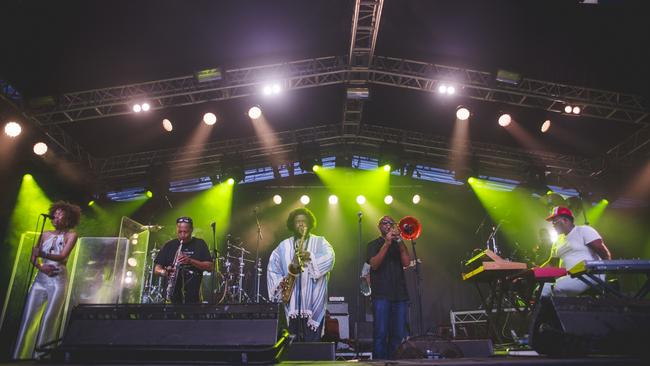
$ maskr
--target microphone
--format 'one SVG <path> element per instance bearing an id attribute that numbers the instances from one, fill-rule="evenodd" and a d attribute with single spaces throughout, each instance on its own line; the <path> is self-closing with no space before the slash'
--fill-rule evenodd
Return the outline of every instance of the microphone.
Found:
<path id="1" fill-rule="evenodd" d="M 53 217 L 54 216 L 45 213 L 41 213 L 40 215 L 46 218 L 52 219 Z"/>
<path id="2" fill-rule="evenodd" d="M 357 215 L 360 219 L 363 215 L 363 214 L 360 210 L 357 214 Z"/>
<path id="3" fill-rule="evenodd" d="M 216 226 L 216 222 L 212 222 L 210 225 L 213 230 L 215 230 Z"/>

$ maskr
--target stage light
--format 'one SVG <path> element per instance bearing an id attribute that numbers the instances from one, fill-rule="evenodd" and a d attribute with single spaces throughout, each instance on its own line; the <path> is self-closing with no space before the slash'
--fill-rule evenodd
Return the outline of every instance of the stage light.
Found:
<path id="1" fill-rule="evenodd" d="M 172 122 L 168 119 L 163 119 L 162 123 L 164 130 L 166 130 L 168 132 L 172 132 L 173 128 L 173 126 Z"/>
<path id="2" fill-rule="evenodd" d="M 141 105 L 142 111 L 146 112 L 150 110 L 150 105 L 146 102 Z"/>
<path id="3" fill-rule="evenodd" d="M 468 120 L 470 116 L 470 112 L 468 108 L 463 106 L 458 106 L 456 112 L 456 118 L 459 120 L 464 121 Z"/>
<path id="4" fill-rule="evenodd" d="M 568 114 L 570 114 L 572 111 L 572 106 L 570 105 L 566 105 L 564 108 L 564 112 Z"/>
<path id="5" fill-rule="evenodd" d="M 329 204 L 334 205 L 338 203 L 338 197 L 335 195 L 330 195 L 328 199 Z"/>
<path id="6" fill-rule="evenodd" d="M 217 120 L 217 119 L 216 115 L 210 112 L 206 113 L 205 113 L 203 117 L 203 121 L 205 124 L 210 126 L 215 124 Z"/>
<path id="7" fill-rule="evenodd" d="M 421 198 L 419 194 L 415 194 L 412 198 L 413 205 L 414 204 L 419 204 L 421 200 Z"/>
<path id="8" fill-rule="evenodd" d="M 234 185 L 235 183 L 235 179 L 233 178 L 228 178 L 226 182 L 227 182 L 228 185 Z"/>
<path id="9" fill-rule="evenodd" d="M 127 259 L 127 264 L 131 267 L 136 267 L 138 263 L 137 259 L 132 257 L 131 257 Z"/>
<path id="10" fill-rule="evenodd" d="M 266 95 L 276 95 L 280 93 L 282 89 L 281 88 L 280 84 L 276 83 L 272 84 L 266 85 L 263 87 L 263 94 Z"/>
<path id="11" fill-rule="evenodd" d="M 309 204 L 310 200 L 310 197 L 307 195 L 302 195 L 300 198 L 300 202 L 304 205 L 305 205 Z"/>
<path id="12" fill-rule="evenodd" d="M 28 180 L 33 180 L 33 176 L 30 174 L 28 173 L 24 175 L 23 178 L 23 179 Z"/>
<path id="13" fill-rule="evenodd" d="M 41 156 L 45 154 L 47 152 L 48 148 L 47 144 L 46 144 L 43 142 L 37 142 L 33 147 L 33 152 L 37 155 Z"/>
<path id="14" fill-rule="evenodd" d="M 126 284 L 131 284 L 133 282 L 133 278 L 130 276 L 128 276 L 124 278 L 125 285 Z"/>
<path id="15" fill-rule="evenodd" d="M 545 120 L 541 126 L 540 130 L 541 130 L 542 133 L 545 133 L 550 129 L 551 125 L 551 120 Z"/>
<path id="16" fill-rule="evenodd" d="M 320 168 L 320 166 L 316 164 L 312 166 L 312 170 L 313 172 L 317 172 Z"/>
<path id="17" fill-rule="evenodd" d="M 498 124 L 503 127 L 507 127 L 512 121 L 512 119 L 510 115 L 508 114 L 502 114 L 498 119 Z"/>
<path id="18" fill-rule="evenodd" d="M 149 190 L 148 189 L 145 193 L 146 197 L 151 198 L 153 197 L 153 192 Z"/>
<path id="19" fill-rule="evenodd" d="M 249 109 L 248 114 L 249 117 L 254 120 L 260 118 L 262 113 L 262 112 L 259 106 L 254 106 Z"/>
<path id="20" fill-rule="evenodd" d="M 442 84 L 440 84 L 438 88 L 438 92 L 442 94 L 452 95 L 455 94 L 456 90 L 454 86 L 450 85 Z"/>
<path id="21" fill-rule="evenodd" d="M 393 201 L 393 197 L 390 195 L 386 195 L 384 199 L 384 203 L 387 205 L 393 204 L 392 203 Z"/>
<path id="22" fill-rule="evenodd" d="M 282 197 L 279 195 L 277 194 L 273 196 L 273 202 L 277 205 L 281 204 L 282 202 Z"/>
<path id="23" fill-rule="evenodd" d="M 572 111 L 572 113 L 577 115 L 581 113 L 581 108 L 578 106 L 573 106 Z"/>
<path id="24" fill-rule="evenodd" d="M 468 181 L 469 184 L 474 184 L 476 182 L 476 178 L 472 177 L 469 177 L 467 181 Z"/>
<path id="25" fill-rule="evenodd" d="M 272 93 L 275 94 L 279 94 L 281 91 L 281 86 L 278 84 L 274 84 L 272 87 Z"/>
<path id="26" fill-rule="evenodd" d="M 447 94 L 452 95 L 454 94 L 456 90 L 455 91 L 455 87 L 451 86 L 450 86 L 448 87 L 447 88 Z"/>
<path id="27" fill-rule="evenodd" d="M 134 104 L 132 108 L 132 110 L 136 113 L 140 113 L 142 110 L 142 108 L 140 104 Z"/>
<path id="28" fill-rule="evenodd" d="M 360 205 L 362 205 L 366 203 L 366 199 L 365 196 L 361 195 L 358 195 L 356 198 L 356 202 Z"/>
<path id="29" fill-rule="evenodd" d="M 6 122 L 4 129 L 5 134 L 10 137 L 13 138 L 19 136 L 22 131 L 21 125 L 16 122 L 11 121 L 7 123 Z"/>
<path id="30" fill-rule="evenodd" d="M 390 172 L 391 171 L 391 167 L 390 164 L 386 164 L 383 166 L 383 170 L 386 172 Z"/>
<path id="31" fill-rule="evenodd" d="M 87 205 L 89 206 L 87 207 L 92 207 L 95 203 L 95 201 L 94 200 L 90 200 Z"/>
<path id="32" fill-rule="evenodd" d="M 438 88 L 439 93 L 444 94 L 447 92 L 447 86 L 445 85 L 440 85 Z"/>
<path id="33" fill-rule="evenodd" d="M 139 235 L 138 233 L 134 233 L 132 236 L 133 239 L 138 239 Z"/>
<path id="34" fill-rule="evenodd" d="M 131 242 L 132 245 L 136 245 L 138 244 L 138 240 L 136 239 L 132 239 Z"/>

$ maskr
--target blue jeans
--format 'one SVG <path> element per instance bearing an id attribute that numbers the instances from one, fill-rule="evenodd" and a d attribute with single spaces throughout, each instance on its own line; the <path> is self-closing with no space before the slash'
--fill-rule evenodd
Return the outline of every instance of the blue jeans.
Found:
<path id="1" fill-rule="evenodd" d="M 408 301 L 392 301 L 385 299 L 373 299 L 373 315 L 374 319 L 373 332 L 373 359 L 393 359 L 396 350 L 403 340 L 408 336 L 407 327 L 407 323 Z"/>

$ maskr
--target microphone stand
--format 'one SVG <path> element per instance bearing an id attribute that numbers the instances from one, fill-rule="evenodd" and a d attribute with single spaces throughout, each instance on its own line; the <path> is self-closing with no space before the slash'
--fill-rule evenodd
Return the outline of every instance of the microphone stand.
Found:
<path id="1" fill-rule="evenodd" d="M 256 257 L 255 262 L 255 303 L 260 303 L 260 291 L 261 269 L 261 264 L 259 256 L 259 251 L 260 243 L 263 238 L 262 235 L 261 228 L 258 216 L 257 207 L 254 211 L 257 229 Z"/>
<path id="2" fill-rule="evenodd" d="M 355 323 L 355 334 L 354 338 L 356 354 L 358 360 L 360 356 L 360 349 L 358 332 L 359 328 L 359 324 L 362 320 L 361 308 L 360 293 L 361 292 L 357 291 L 356 296 L 356 302 L 357 320 Z M 362 241 L 362 220 L 363 214 L 360 210 L 357 214 L 358 218 L 358 248 L 356 268 L 355 269 L 357 274 L 360 274 L 360 268 Z"/>
<path id="3" fill-rule="evenodd" d="M 219 271 L 219 267 L 218 252 L 216 238 L 216 222 L 211 222 L 211 226 L 213 238 L 213 245 L 212 256 L 214 264 L 214 270 L 212 274 L 211 287 L 212 291 L 211 295 L 212 299 L 210 300 L 215 300 L 216 288 L 216 278 Z"/>
<path id="4" fill-rule="evenodd" d="M 422 307 L 422 292 L 421 283 L 420 264 L 417 257 L 416 248 L 416 241 L 412 238 L 411 241 L 415 263 L 416 284 L 416 288 L 418 307 L 419 335 L 422 335 L 423 322 Z"/>

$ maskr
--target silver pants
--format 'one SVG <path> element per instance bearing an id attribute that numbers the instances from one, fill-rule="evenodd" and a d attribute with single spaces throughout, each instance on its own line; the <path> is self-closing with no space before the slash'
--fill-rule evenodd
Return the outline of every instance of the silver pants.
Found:
<path id="1" fill-rule="evenodd" d="M 24 310 L 13 356 L 14 359 L 26 359 L 37 358 L 35 347 L 56 340 L 60 325 L 68 280 L 66 266 L 59 265 L 60 272 L 55 277 L 50 277 L 39 271 L 29 291 Z"/>

